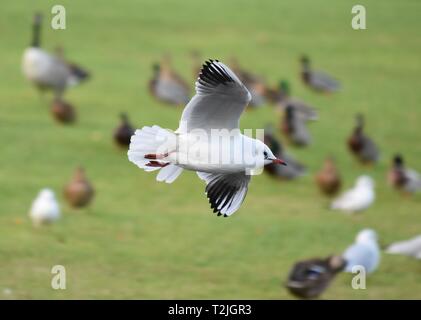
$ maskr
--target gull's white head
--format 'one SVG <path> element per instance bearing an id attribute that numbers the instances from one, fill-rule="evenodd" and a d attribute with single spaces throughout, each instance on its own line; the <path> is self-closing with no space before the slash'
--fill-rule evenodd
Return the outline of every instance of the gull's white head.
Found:
<path id="1" fill-rule="evenodd" d="M 366 188 L 373 189 L 375 184 L 374 181 L 371 177 L 366 175 L 359 176 L 356 182 L 356 187 L 361 187 Z"/>
<path id="2" fill-rule="evenodd" d="M 356 241 L 358 243 L 376 243 L 378 239 L 377 234 L 374 230 L 370 229 L 364 229 L 357 234 Z"/>
<path id="3" fill-rule="evenodd" d="M 282 159 L 278 159 L 267 145 L 260 141 L 258 141 L 258 149 L 257 147 L 258 153 L 257 157 L 262 157 L 263 159 L 264 165 L 272 164 L 276 164 L 287 165 Z"/>
<path id="4" fill-rule="evenodd" d="M 48 188 L 45 188 L 41 190 L 38 196 L 40 198 L 47 200 L 51 200 L 55 199 L 55 195 L 53 191 L 52 190 Z"/>

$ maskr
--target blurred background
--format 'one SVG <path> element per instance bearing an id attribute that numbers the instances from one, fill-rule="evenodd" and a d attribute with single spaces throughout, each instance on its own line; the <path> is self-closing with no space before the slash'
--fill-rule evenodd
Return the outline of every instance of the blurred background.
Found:
<path id="1" fill-rule="evenodd" d="M 395 152 L 402 153 L 410 166 L 421 171 L 421 110 L 421 38 L 420 1 L 359 1 L 367 8 L 367 30 L 355 31 L 351 27 L 353 1 L 289 1 L 192 1 L 121 0 L 61 1 L 66 10 L 66 30 L 54 30 L 50 27 L 51 9 L 56 1 L 3 1 L 0 14 L 0 202 L 0 299 L 69 299 L 82 298 L 165 299 L 293 299 L 284 286 L 289 270 L 296 260 L 342 252 L 353 240 L 358 231 L 367 227 L 375 229 L 382 245 L 421 234 L 421 195 L 404 196 L 386 184 L 386 174 Z M 170 54 L 172 66 L 188 84 L 192 96 L 194 85 L 192 51 L 200 52 L 201 60 L 214 58 L 227 63 L 234 57 L 242 67 L 263 77 L 268 84 L 276 87 L 281 79 L 288 79 L 294 95 L 318 107 L 319 120 L 308 127 L 314 141 L 306 148 L 288 147 L 291 153 L 307 166 L 308 174 L 294 181 L 280 181 L 267 175 L 254 176 L 246 199 L 239 211 L 227 219 L 217 218 L 211 211 L 204 195 L 204 184 L 193 172 L 185 172 L 171 185 L 156 182 L 154 173 L 146 173 L 128 161 L 126 150 L 117 147 L 112 139 L 121 112 L 127 112 L 134 128 L 155 124 L 176 130 L 182 110 L 159 102 L 149 94 L 148 84 L 153 74 L 153 64 Z M 35 11 L 44 15 L 41 41 L 43 49 L 52 52 L 56 46 L 63 46 L 66 57 L 86 68 L 92 75 L 88 82 L 69 90 L 65 96 L 77 109 L 77 122 L 63 126 L 51 117 L 49 107 L 50 94 L 41 95 L 23 76 L 21 69 L 22 53 L 31 42 L 31 27 Z M 326 299 L 420 299 L 421 265 L 419 261 L 401 256 L 383 255 L 379 269 L 367 278 L 367 290 L 352 290 L 350 274 L 340 274 L 322 297 Z M 330 199 L 321 195 L 314 182 L 314 176 L 328 154 L 334 155 L 346 189 L 352 186 L 357 176 L 366 172 L 376 180 L 376 201 L 368 210 L 350 216 L 329 210 Z M 365 114 L 367 131 L 381 149 L 381 158 L 376 166 L 362 166 L 350 155 L 346 145 L 358 112 Z M 300 57 L 304 54 L 310 56 L 315 66 L 332 74 L 342 82 L 342 91 L 331 95 L 317 94 L 306 88 L 300 78 Z M 32 201 L 45 186 L 55 190 L 63 217 L 54 225 L 34 229 L 28 215 Z M 89 208 L 73 209 L 64 201 L 63 190 L 77 166 L 83 166 L 95 190 L 95 197 Z M 244 113 L 240 127 L 257 129 L 271 123 L 278 129 L 282 117 L 267 104 Z M 67 290 L 51 289 L 51 267 L 58 264 L 66 266 Z M 276 136 L 287 143 L 276 128 Z"/>

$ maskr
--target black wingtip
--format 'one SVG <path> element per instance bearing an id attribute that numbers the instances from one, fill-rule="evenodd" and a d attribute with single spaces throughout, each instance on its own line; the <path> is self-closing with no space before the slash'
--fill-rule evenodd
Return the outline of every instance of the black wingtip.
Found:
<path id="1" fill-rule="evenodd" d="M 216 64 L 220 61 L 216 59 L 207 59 L 202 66 L 201 72 L 200 72 L 198 81 L 203 85 L 208 86 L 214 87 L 220 84 L 225 84 L 229 82 L 234 82 L 234 81 L 224 68 Z"/>

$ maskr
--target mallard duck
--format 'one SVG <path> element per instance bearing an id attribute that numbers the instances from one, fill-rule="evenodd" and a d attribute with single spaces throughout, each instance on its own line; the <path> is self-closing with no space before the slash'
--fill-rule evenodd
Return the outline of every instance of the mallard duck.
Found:
<path id="1" fill-rule="evenodd" d="M 339 190 L 341 185 L 341 178 L 332 157 L 329 157 L 325 159 L 323 168 L 317 174 L 315 178 L 317 184 L 320 190 L 327 195 L 332 195 L 336 194 Z"/>
<path id="2" fill-rule="evenodd" d="M 33 29 L 33 37 L 31 45 L 24 51 L 22 65 L 23 72 L 26 78 L 37 86 L 40 90 L 52 90 L 56 97 L 60 97 L 67 88 L 77 84 L 85 80 L 89 77 L 89 73 L 75 64 L 64 61 L 62 57 L 50 54 L 44 50 L 40 48 L 40 33 L 42 18 L 41 14 L 36 14 L 34 18 Z"/>
<path id="3" fill-rule="evenodd" d="M 293 105 L 287 105 L 285 110 L 285 114 L 282 120 L 281 127 L 282 131 L 286 136 L 291 143 L 298 146 L 306 146 L 311 143 L 311 138 L 306 126 L 306 120 L 299 116 L 296 111 Z"/>
<path id="4" fill-rule="evenodd" d="M 348 138 L 347 142 L 349 150 L 355 155 L 360 162 L 367 164 L 372 163 L 376 163 L 379 158 L 379 151 L 375 143 L 369 137 L 365 135 L 364 130 L 364 120 L 363 115 L 359 114 L 356 117 L 356 125 L 351 136 Z"/>
<path id="5" fill-rule="evenodd" d="M 275 98 L 275 94 L 273 92 L 272 98 L 274 103 L 278 106 L 280 110 L 285 112 L 286 107 L 289 105 L 295 109 L 297 114 L 301 117 L 306 120 L 318 120 L 318 114 L 315 108 L 299 99 L 291 96 L 290 91 L 290 87 L 289 83 L 285 80 L 281 80 L 279 86 L 277 98 Z"/>
<path id="6" fill-rule="evenodd" d="M 407 193 L 413 193 L 421 190 L 421 175 L 413 169 L 409 169 L 405 168 L 403 157 L 400 155 L 395 155 L 393 159 L 392 167 L 390 169 L 388 173 L 388 180 L 389 184 L 399 190 L 403 191 Z"/>
<path id="7" fill-rule="evenodd" d="M 165 103 L 178 106 L 186 104 L 190 100 L 189 91 L 189 87 L 184 81 L 176 72 L 172 70 L 171 65 L 170 59 L 166 56 L 162 60 L 161 64 L 153 64 L 153 76 L 149 83 L 149 90 L 152 95 L 158 100 Z"/>
<path id="8" fill-rule="evenodd" d="M 339 210 L 343 211 L 347 213 L 351 213 L 364 210 L 371 206 L 375 200 L 374 181 L 371 177 L 363 175 L 358 178 L 353 188 L 345 192 L 332 202 L 331 208 L 335 210 Z"/>
<path id="9" fill-rule="evenodd" d="M 386 249 L 386 253 L 393 254 L 404 255 L 412 257 L 416 259 L 421 259 L 421 235 L 419 235 L 415 237 L 408 240 L 401 241 L 390 244 Z"/>
<path id="10" fill-rule="evenodd" d="M 121 117 L 121 122 L 119 126 L 115 129 L 113 136 L 114 140 L 116 144 L 122 147 L 127 148 L 130 144 L 130 142 L 131 138 L 135 131 L 128 119 L 127 113 L 123 113 L 119 116 Z"/>
<path id="11" fill-rule="evenodd" d="M 286 285 L 290 293 L 300 298 L 309 299 L 318 297 L 326 290 L 336 275 L 344 269 L 346 265 L 346 261 L 340 256 L 333 255 L 326 258 L 314 258 L 297 262 L 290 271 Z"/>
<path id="12" fill-rule="evenodd" d="M 59 204 L 56 199 L 54 193 L 51 189 L 45 188 L 40 191 L 37 197 L 33 202 L 30 211 L 29 215 L 34 225 L 35 226 L 39 226 L 45 224 L 49 224 L 54 222 L 60 218 L 60 208 Z"/>
<path id="13" fill-rule="evenodd" d="M 305 85 L 306 85 L 314 90 L 319 92 L 330 93 L 338 91 L 340 89 L 340 85 L 339 81 L 333 78 L 329 75 L 320 71 L 316 71 L 312 70 L 310 60 L 306 55 L 301 58 L 301 77 Z"/>
<path id="14" fill-rule="evenodd" d="M 81 208 L 87 206 L 92 200 L 94 196 L 94 190 L 89 180 L 88 180 L 82 167 L 77 168 L 71 181 L 65 186 L 64 190 L 64 194 L 65 198 L 69 204 L 71 206 L 75 208 Z"/>
<path id="15" fill-rule="evenodd" d="M 270 164 L 266 165 L 264 169 L 266 173 L 272 176 L 283 179 L 290 180 L 294 179 L 303 175 L 306 173 L 306 167 L 296 160 L 291 156 L 285 152 L 283 147 L 281 143 L 276 138 L 272 126 L 266 126 L 264 133 L 264 142 L 272 151 L 276 157 L 283 159 L 287 164 L 287 166 L 281 166 Z"/>
<path id="16" fill-rule="evenodd" d="M 370 229 L 364 229 L 358 233 L 356 238 L 355 243 L 348 247 L 342 255 L 346 262 L 345 272 L 352 273 L 356 271 L 352 269 L 357 266 L 362 266 L 367 273 L 371 273 L 375 271 L 378 267 L 380 262 L 380 258 L 381 252 L 378 243 L 378 239 L 377 234 L 374 230 Z"/>
<path id="17" fill-rule="evenodd" d="M 76 121 L 76 112 L 73 106 L 59 97 L 55 97 L 53 101 L 51 107 L 51 112 L 54 118 L 59 122 L 66 124 L 70 124 Z"/>

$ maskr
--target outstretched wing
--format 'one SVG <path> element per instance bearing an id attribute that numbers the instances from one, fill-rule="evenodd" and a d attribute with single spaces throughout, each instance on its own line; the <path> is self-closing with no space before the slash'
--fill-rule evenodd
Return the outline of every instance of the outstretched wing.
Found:
<path id="1" fill-rule="evenodd" d="M 207 183 L 205 191 L 209 200 L 211 207 L 218 216 L 223 214 L 225 217 L 229 216 L 239 209 L 247 193 L 250 176 L 243 173 L 219 174 L 206 173 L 202 172 L 197 172 L 199 177 Z"/>
<path id="2" fill-rule="evenodd" d="M 209 131 L 212 129 L 226 129 L 230 130 L 238 128 L 240 116 L 251 99 L 251 95 L 247 89 L 233 72 L 226 66 L 217 60 L 209 60 L 203 66 L 196 83 L 196 94 L 190 101 L 184 109 L 177 132 L 182 133 L 188 132 L 197 129 L 202 129 Z"/>

